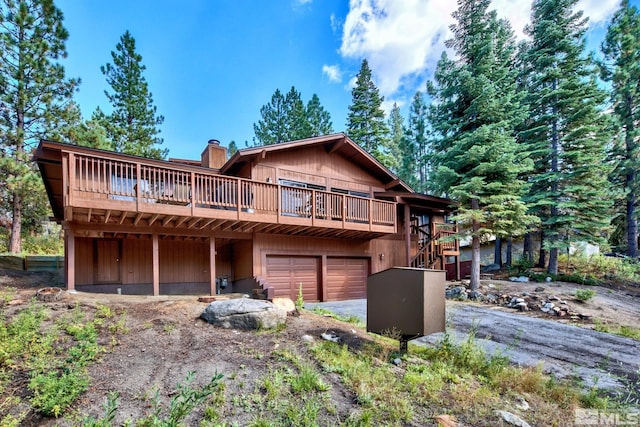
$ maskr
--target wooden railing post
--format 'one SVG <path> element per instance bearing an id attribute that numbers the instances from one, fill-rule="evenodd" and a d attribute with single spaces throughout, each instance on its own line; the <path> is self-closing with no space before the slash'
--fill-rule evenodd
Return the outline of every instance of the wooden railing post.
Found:
<path id="1" fill-rule="evenodd" d="M 196 191 L 195 182 L 195 172 L 192 171 L 190 174 L 191 190 L 189 193 L 189 200 L 191 207 L 191 216 L 194 216 L 195 210 L 195 195 Z"/>
<path id="2" fill-rule="evenodd" d="M 140 196 L 142 192 L 141 182 L 141 165 L 138 161 L 136 164 L 136 210 L 140 212 Z"/>

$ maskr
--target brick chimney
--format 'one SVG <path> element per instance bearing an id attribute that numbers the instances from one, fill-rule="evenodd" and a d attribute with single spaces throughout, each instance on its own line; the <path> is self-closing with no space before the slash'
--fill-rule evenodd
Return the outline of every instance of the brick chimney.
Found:
<path id="1" fill-rule="evenodd" d="M 215 139 L 208 140 L 207 146 L 202 153 L 201 158 L 201 165 L 205 167 L 217 169 L 221 168 L 226 162 L 227 158 L 226 153 L 226 148 L 220 145 L 219 141 Z"/>

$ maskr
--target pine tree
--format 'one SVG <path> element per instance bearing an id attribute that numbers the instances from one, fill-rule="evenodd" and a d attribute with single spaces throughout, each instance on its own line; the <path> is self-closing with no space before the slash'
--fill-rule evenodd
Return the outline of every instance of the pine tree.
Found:
<path id="1" fill-rule="evenodd" d="M 29 158 L 29 151 L 39 140 L 50 134 L 65 121 L 68 111 L 67 106 L 79 81 L 65 78 L 65 69 L 59 61 L 66 56 L 66 41 L 69 35 L 63 24 L 63 13 L 49 0 L 0 0 L 0 177 L 3 183 L 1 208 L 10 212 L 11 226 L 9 249 L 10 253 L 20 253 L 22 225 L 29 213 L 37 211 L 26 205 L 29 198 L 47 203 L 42 181 Z"/>
<path id="2" fill-rule="evenodd" d="M 586 20 L 581 12 L 573 12 L 578 0 L 536 0 L 533 4 L 532 23 L 526 30 L 533 40 L 526 57 L 527 67 L 527 102 L 530 112 L 526 129 L 521 134 L 535 163 L 528 200 L 540 217 L 545 247 L 549 249 L 548 273 L 557 275 L 559 250 L 566 248 L 574 241 L 602 242 L 609 224 L 611 201 L 607 182 L 608 168 L 605 161 L 606 121 L 600 109 L 605 95 L 598 87 L 592 60 L 584 55 Z"/>
<path id="3" fill-rule="evenodd" d="M 319 98 L 317 94 L 313 94 L 306 107 L 306 114 L 311 130 L 310 136 L 312 137 L 330 134 L 334 132 L 332 125 L 330 113 L 321 105 Z"/>
<path id="4" fill-rule="evenodd" d="M 438 137 L 434 151 L 434 183 L 441 192 L 449 195 L 460 203 L 457 217 L 462 233 L 472 238 L 472 256 L 471 289 L 479 286 L 481 238 L 491 235 L 498 237 L 522 234 L 533 219 L 526 214 L 526 206 L 521 197 L 526 184 L 518 177 L 533 166 L 520 151 L 515 139 L 515 124 L 521 120 L 524 113 L 516 86 L 516 73 L 512 66 L 515 49 L 513 33 L 507 22 L 497 19 L 495 11 L 488 11 L 490 0 L 458 0 L 458 9 L 453 15 L 457 22 L 452 26 L 453 38 L 447 42 L 447 47 L 454 49 L 459 61 L 451 61 L 444 53 L 438 64 L 434 82 L 428 88 L 435 101 L 429 116 Z"/>
<path id="5" fill-rule="evenodd" d="M 256 145 L 267 145 L 296 140 L 327 134 L 333 132 L 330 115 L 321 105 L 318 97 L 315 93 L 305 108 L 301 95 L 293 85 L 287 95 L 283 95 L 278 88 L 272 96 L 271 101 L 260 109 L 261 119 L 254 127 L 255 136 L 254 140 Z"/>
<path id="6" fill-rule="evenodd" d="M 83 120 L 80 108 L 75 102 L 71 102 L 67 107 L 67 119 L 58 130 L 51 135 L 51 139 L 58 141 L 95 148 L 109 150 L 113 150 L 113 146 L 107 137 L 106 130 L 98 121 L 92 119 L 88 120 Z"/>
<path id="7" fill-rule="evenodd" d="M 364 149 L 378 159 L 382 160 L 386 151 L 386 136 L 389 132 L 385 122 L 385 114 L 381 107 L 384 98 L 380 96 L 379 91 L 372 80 L 372 75 L 366 59 L 362 61 L 360 70 L 356 78 L 356 84 L 352 91 L 352 103 L 349 107 L 349 111 L 347 119 L 347 135 Z"/>
<path id="8" fill-rule="evenodd" d="M 424 101 L 422 93 L 419 91 L 415 94 L 410 106 L 408 120 L 408 125 L 406 133 L 407 143 L 407 148 L 412 155 L 408 158 L 407 166 L 412 165 L 414 173 L 417 173 L 417 183 L 415 188 L 424 193 L 428 187 L 429 177 L 428 173 L 429 167 L 428 115 L 428 108 Z"/>
<path id="9" fill-rule="evenodd" d="M 613 157 L 616 163 L 613 180 L 621 188 L 625 195 L 626 210 L 623 214 L 625 220 L 627 255 L 635 259 L 638 255 L 638 226 L 637 221 L 638 195 L 640 183 L 638 172 L 640 167 L 640 14 L 636 6 L 631 6 L 628 0 L 623 0 L 619 9 L 612 18 L 602 48 L 605 60 L 601 67 L 604 80 L 611 84 L 611 98 L 618 134 L 614 140 Z"/>
<path id="10" fill-rule="evenodd" d="M 262 119 L 256 124 L 254 124 L 254 131 L 255 135 L 254 142 L 255 145 L 271 145 L 277 143 L 285 142 L 291 140 L 289 136 L 289 109 L 286 98 L 279 89 L 276 89 L 269 103 L 261 107 L 260 112 Z"/>
<path id="11" fill-rule="evenodd" d="M 163 139 L 158 136 L 161 131 L 157 128 L 164 122 L 164 117 L 157 114 L 157 109 L 153 102 L 153 98 L 143 73 L 146 68 L 142 63 L 142 56 L 136 52 L 135 39 L 127 30 L 121 37 L 119 42 L 116 46 L 116 51 L 111 51 L 112 63 L 108 63 L 100 68 L 113 92 L 104 91 L 113 108 L 112 114 L 107 115 L 98 110 L 93 114 L 93 119 L 98 121 L 106 129 L 108 137 L 116 151 L 151 158 L 161 159 L 166 157 L 168 150 L 158 147 L 163 143 Z"/>
<path id="12" fill-rule="evenodd" d="M 233 140 L 229 142 L 227 153 L 229 159 L 230 158 L 239 150 L 236 143 L 235 140 Z"/>
<path id="13" fill-rule="evenodd" d="M 304 104 L 301 98 L 301 93 L 292 86 L 289 92 L 285 95 L 286 115 L 286 124 L 287 132 L 286 141 L 298 140 L 310 137 L 312 133 L 311 126 L 307 117 L 307 112 Z"/>
<path id="14" fill-rule="evenodd" d="M 403 147 L 404 130 L 403 125 L 404 120 L 401 114 L 400 108 L 395 102 L 394 104 L 388 118 L 388 123 L 389 135 L 387 139 L 389 152 L 388 159 L 388 166 L 390 170 L 399 175 L 399 177 L 408 184 L 413 187 L 413 183 L 404 179 L 405 178 L 399 174 L 402 169 L 402 163 L 405 153 L 402 151 Z"/>

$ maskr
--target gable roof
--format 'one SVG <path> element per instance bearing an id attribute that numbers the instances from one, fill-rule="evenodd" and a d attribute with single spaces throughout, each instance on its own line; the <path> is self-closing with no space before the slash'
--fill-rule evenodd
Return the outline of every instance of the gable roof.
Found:
<path id="1" fill-rule="evenodd" d="M 365 169 L 385 184 L 385 190 L 415 193 L 412 189 L 376 159 L 343 133 L 337 133 L 322 136 L 264 146 L 252 147 L 238 150 L 221 168 L 221 173 L 232 175 L 244 165 L 264 157 L 268 153 L 294 150 L 307 148 L 311 146 L 320 146 L 325 149 L 327 153 L 337 153 Z"/>

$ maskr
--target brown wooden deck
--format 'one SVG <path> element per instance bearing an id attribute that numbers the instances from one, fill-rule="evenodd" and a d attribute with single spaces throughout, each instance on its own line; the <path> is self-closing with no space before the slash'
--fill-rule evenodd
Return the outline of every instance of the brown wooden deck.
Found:
<path id="1" fill-rule="evenodd" d="M 91 224 L 93 232 L 108 231 L 115 226 L 134 229 L 144 225 L 146 231 L 158 230 L 191 235 L 204 234 L 208 231 L 253 233 L 264 232 L 334 237 L 352 237 L 368 238 L 396 232 L 396 203 L 392 202 L 323 191 L 300 188 L 221 175 L 203 168 L 153 161 L 124 160 L 118 155 L 83 153 L 64 151 L 57 168 L 61 167 L 60 188 L 48 188 L 50 192 L 59 197 L 66 221 Z"/>

